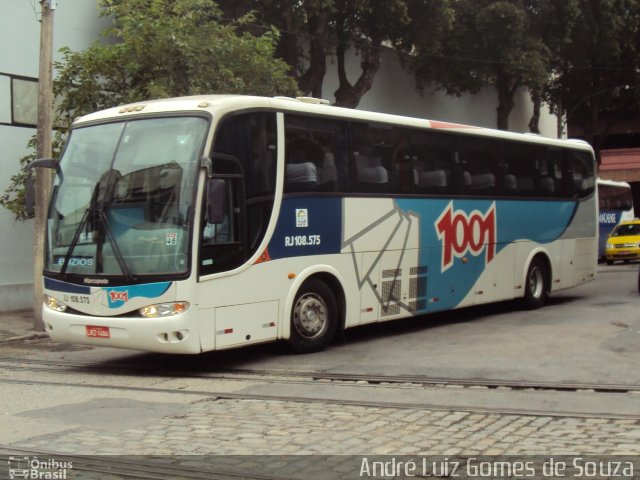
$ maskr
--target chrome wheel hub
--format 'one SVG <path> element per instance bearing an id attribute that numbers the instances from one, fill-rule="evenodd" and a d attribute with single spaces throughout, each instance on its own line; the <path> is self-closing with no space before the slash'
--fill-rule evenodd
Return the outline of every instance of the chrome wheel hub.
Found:
<path id="1" fill-rule="evenodd" d="M 542 270 L 538 267 L 534 267 L 531 272 L 529 279 L 529 290 L 534 298 L 538 298 L 542 297 L 543 293 L 544 283 L 543 274 Z"/>
<path id="2" fill-rule="evenodd" d="M 312 293 L 308 293 L 301 296 L 297 301 L 294 309 L 293 324 L 298 334 L 303 337 L 309 339 L 313 339 L 322 336 L 328 327 L 328 315 L 325 301 L 319 295 Z"/>

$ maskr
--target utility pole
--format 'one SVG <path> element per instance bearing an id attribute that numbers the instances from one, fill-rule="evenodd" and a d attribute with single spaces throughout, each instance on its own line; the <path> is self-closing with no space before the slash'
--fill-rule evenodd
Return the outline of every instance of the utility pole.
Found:
<path id="1" fill-rule="evenodd" d="M 56 7 L 56 0 L 40 0 L 41 10 L 38 98 L 38 112 L 36 158 L 48 158 L 52 156 L 53 103 L 52 68 L 53 44 L 53 14 Z M 34 246 L 34 295 L 33 299 L 34 329 L 39 330 L 44 330 L 44 323 L 42 317 L 43 293 L 43 283 L 42 278 L 44 255 L 45 229 L 51 184 L 51 169 L 36 168 L 35 193 Z"/>

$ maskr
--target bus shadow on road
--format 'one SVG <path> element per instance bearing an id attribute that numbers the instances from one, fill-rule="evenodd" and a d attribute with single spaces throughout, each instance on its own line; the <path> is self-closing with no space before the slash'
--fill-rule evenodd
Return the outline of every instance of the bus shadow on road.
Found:
<path id="1" fill-rule="evenodd" d="M 433 330 L 454 325 L 481 323 L 485 321 L 510 323 L 530 320 L 532 316 L 539 317 L 546 317 L 545 308 L 538 310 L 524 310 L 518 300 L 510 300 L 501 302 L 474 306 L 441 312 L 429 313 L 388 322 L 370 324 L 353 328 L 346 331 L 347 343 L 352 343 L 369 340 L 378 337 L 413 335 L 418 332 Z M 552 308 L 563 305 L 568 305 L 582 298 L 578 296 L 570 296 L 564 295 L 549 298 L 547 307 Z"/>
<path id="2" fill-rule="evenodd" d="M 518 302 L 513 300 L 498 303 L 468 307 L 461 309 L 416 316 L 388 322 L 376 323 L 351 328 L 338 338 L 326 351 L 310 354 L 320 356 L 325 355 L 333 349 L 356 347 L 360 344 L 391 338 L 401 341 L 405 338 L 410 338 L 418 334 L 453 326 L 468 324 L 472 326 L 477 324 L 481 327 L 483 322 L 498 323 L 505 327 L 511 326 L 520 326 L 526 323 L 553 323 L 557 319 L 547 320 L 548 312 L 545 308 L 538 310 L 523 310 Z M 273 362 L 295 356 L 284 342 L 273 342 L 228 350 L 208 352 L 197 355 L 179 355 L 148 353 L 133 353 L 96 363 L 96 368 L 111 368 L 127 371 L 136 375 L 185 376 L 223 373 L 230 370 L 259 370 L 258 365 L 265 364 L 264 369 L 275 368 Z M 583 297 L 572 295 L 557 295 L 549 299 L 547 308 L 552 309 L 579 301 Z M 289 368 L 291 362 L 286 362 L 282 368 Z"/>

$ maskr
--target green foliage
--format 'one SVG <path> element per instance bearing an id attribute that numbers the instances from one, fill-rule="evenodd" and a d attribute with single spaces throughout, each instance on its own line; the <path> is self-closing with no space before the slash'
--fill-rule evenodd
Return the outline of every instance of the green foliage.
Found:
<path id="1" fill-rule="evenodd" d="M 62 59 L 55 64 L 58 75 L 54 83 L 58 132 L 56 149 L 59 153 L 63 137 L 75 117 L 111 106 L 155 98 L 216 93 L 266 95 L 297 95 L 296 82 L 288 75 L 289 67 L 284 61 L 274 58 L 279 32 L 272 28 L 255 36 L 242 28 L 255 20 L 251 14 L 245 15 L 231 24 L 224 24 L 217 3 L 210 0 L 101 0 L 102 15 L 112 19 L 114 25 L 104 33 L 105 40 L 93 44 L 84 51 L 74 52 L 67 48 L 61 49 Z M 22 171 L 12 177 L 11 184 L 0 199 L 0 205 L 13 212 L 17 220 L 24 220 L 24 187 L 25 173 Z M 33 153 L 20 160 L 22 168 L 33 158 Z M 32 139 L 29 145 L 32 149 L 36 141 Z"/>
<path id="2" fill-rule="evenodd" d="M 10 180 L 10 184 L 5 191 L 0 197 L 0 205 L 14 214 L 15 221 L 23 221 L 32 218 L 25 212 L 25 184 L 27 177 L 27 167 L 31 161 L 35 160 L 36 140 L 36 135 L 33 135 L 28 142 L 27 146 L 32 152 L 19 159 L 20 168 L 19 172 L 11 176 Z M 58 157 L 64 145 L 65 137 L 63 133 L 59 131 L 55 134 L 52 143 L 52 148 L 54 159 Z"/>
<path id="3" fill-rule="evenodd" d="M 0 198 L 0 205 L 13 213 L 16 220 L 23 221 L 29 218 L 24 209 L 25 193 L 24 185 L 27 177 L 26 167 L 35 157 L 36 138 L 34 135 L 28 143 L 27 147 L 33 150 L 33 153 L 23 156 L 20 160 L 20 166 L 21 168 L 19 172 L 11 176 L 10 183 L 5 192 Z"/>
<path id="4" fill-rule="evenodd" d="M 114 26 L 105 33 L 105 38 L 117 41 L 96 43 L 84 51 L 76 53 L 63 49 L 63 60 L 57 66 L 60 73 L 55 86 L 55 95 L 64 98 L 59 109 L 70 117 L 114 105 L 147 99 L 213 93 L 236 93 L 262 95 L 296 95 L 296 85 L 288 74 L 289 66 L 273 57 L 279 35 L 276 29 L 272 29 L 258 36 L 239 32 L 239 28 L 255 19 L 248 14 L 231 24 L 222 23 L 219 7 L 211 0 L 177 0 L 170 2 L 159 0 L 102 0 L 103 14 L 114 19 Z"/>
<path id="5" fill-rule="evenodd" d="M 640 0 L 574 0 L 577 4 L 577 14 L 567 41 L 561 44 L 557 52 L 555 77 L 546 90 L 546 100 L 558 110 L 564 110 L 570 123 L 580 126 L 585 138 L 598 150 L 598 144 L 615 122 L 637 118 L 640 110 L 640 38 L 638 34 L 640 27 Z"/>
<path id="6" fill-rule="evenodd" d="M 402 36 L 398 44 L 403 62 L 414 74 L 418 89 L 422 91 L 433 83 L 442 75 L 446 75 L 449 68 L 456 62 L 456 58 L 451 57 L 452 45 L 455 33 L 454 22 L 456 14 L 454 7 L 454 0 L 408 0 L 408 14 L 412 21 Z M 448 82 L 438 82 L 443 85 Z"/>
<path id="7" fill-rule="evenodd" d="M 459 0 L 453 1 L 439 0 L 441 4 L 442 19 L 435 42 L 432 29 L 414 30 L 413 50 L 410 62 L 420 88 L 432 84 L 452 95 L 475 93 L 487 85 L 495 86 L 498 96 L 498 128 L 508 128 L 508 115 L 514 105 L 514 95 L 518 88 L 523 87 L 538 90 L 547 82 L 552 72 L 552 51 L 545 40 L 550 27 L 543 24 L 547 21 L 551 6 L 559 4 L 553 0 Z M 414 0 L 417 4 L 426 3 L 433 7 L 434 3 L 426 0 Z"/>

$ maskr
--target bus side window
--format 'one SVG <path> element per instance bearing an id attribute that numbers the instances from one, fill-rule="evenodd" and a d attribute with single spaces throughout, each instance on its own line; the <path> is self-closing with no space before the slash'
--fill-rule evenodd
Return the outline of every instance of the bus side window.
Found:
<path id="1" fill-rule="evenodd" d="M 563 178 L 563 151 L 558 148 L 548 148 L 548 155 L 547 172 L 548 177 L 552 179 L 554 188 L 554 196 L 561 197 L 566 196 L 566 191 Z"/>
<path id="2" fill-rule="evenodd" d="M 412 168 L 412 178 L 415 192 L 419 194 L 445 194 L 449 192 L 451 183 L 452 162 L 454 157 L 451 140 L 452 136 L 440 133 L 414 130 L 411 134 Z"/>
<path id="3" fill-rule="evenodd" d="M 360 152 L 354 152 L 354 157 L 358 181 L 358 190 L 364 192 L 386 192 L 389 181 L 389 175 L 387 170 L 382 164 L 382 158 L 378 156 L 361 154 Z"/>
<path id="4" fill-rule="evenodd" d="M 389 170 L 391 151 L 393 146 L 392 133 L 392 127 L 383 128 L 364 123 L 352 123 L 351 128 L 351 147 L 353 155 L 356 183 L 356 191 L 366 193 L 384 193 L 389 191 Z"/>
<path id="5" fill-rule="evenodd" d="M 393 147 L 390 152 L 389 165 L 389 170 L 391 189 L 392 193 L 403 194 L 411 193 L 412 189 L 413 178 L 412 170 L 413 148 L 410 142 L 410 132 L 408 129 L 394 128 L 392 136 L 393 143 Z"/>
<path id="6" fill-rule="evenodd" d="M 595 177 L 592 157 L 586 152 L 574 150 L 567 150 L 565 153 L 565 170 L 569 180 L 568 185 L 574 197 L 584 198 L 591 194 L 595 188 Z"/>
<path id="7" fill-rule="evenodd" d="M 504 144 L 501 173 L 504 175 L 505 194 L 509 196 L 532 196 L 536 195 L 536 150 L 538 147 L 525 144 L 512 143 Z"/>
<path id="8" fill-rule="evenodd" d="M 350 172 L 347 153 L 347 131 L 346 122 L 294 115 L 285 115 L 285 135 L 286 139 L 285 162 L 285 193 L 300 192 L 328 192 L 347 191 L 350 183 Z"/>
<path id="9" fill-rule="evenodd" d="M 294 192 L 315 191 L 318 186 L 318 170 L 321 166 L 324 158 L 324 153 L 320 145 L 311 139 L 301 135 L 302 136 L 296 136 L 289 140 L 286 145 L 285 166 L 285 192 Z"/>
<path id="10" fill-rule="evenodd" d="M 556 196 L 556 182 L 554 176 L 553 160 L 549 149 L 547 148 L 535 145 L 529 145 L 528 150 L 533 162 L 534 168 L 533 173 L 535 194 L 540 197 L 549 197 Z"/>
<path id="11" fill-rule="evenodd" d="M 462 180 L 462 186 L 465 194 L 476 195 L 490 195 L 496 193 L 497 179 L 496 172 L 498 168 L 498 160 L 497 155 L 499 150 L 497 144 L 489 139 L 485 139 L 468 136 L 459 137 L 458 145 L 459 165 L 461 168 L 460 176 Z"/>

